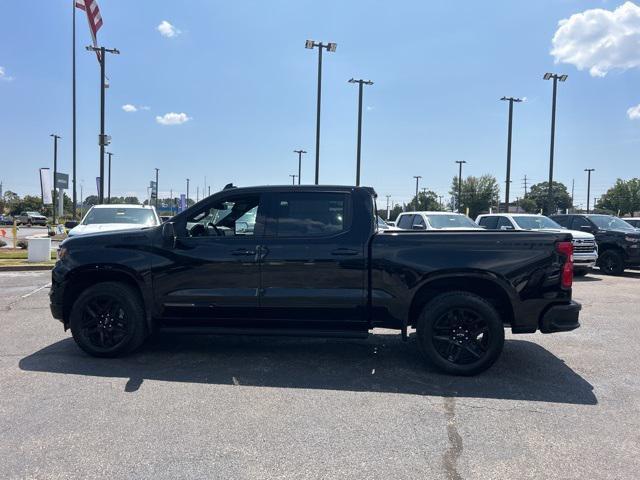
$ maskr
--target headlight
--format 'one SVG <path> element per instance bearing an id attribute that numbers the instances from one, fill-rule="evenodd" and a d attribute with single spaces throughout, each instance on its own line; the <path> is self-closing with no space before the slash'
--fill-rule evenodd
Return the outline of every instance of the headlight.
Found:
<path id="1" fill-rule="evenodd" d="M 637 237 L 625 236 L 625 240 L 632 243 L 636 243 L 640 241 L 640 238 Z"/>

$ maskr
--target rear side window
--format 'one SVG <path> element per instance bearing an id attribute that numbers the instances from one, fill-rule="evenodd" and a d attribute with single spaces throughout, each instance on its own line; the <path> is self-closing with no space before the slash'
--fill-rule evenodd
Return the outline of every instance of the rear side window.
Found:
<path id="1" fill-rule="evenodd" d="M 415 215 L 409 214 L 407 215 L 402 215 L 399 220 L 397 224 L 397 227 L 403 229 L 412 229 L 412 227 L 413 219 Z"/>
<path id="2" fill-rule="evenodd" d="M 571 225 L 571 229 L 575 230 L 579 230 L 584 226 L 590 227 L 591 226 L 588 220 L 587 221 L 584 217 L 578 216 L 574 217 Z"/>
<path id="3" fill-rule="evenodd" d="M 498 217 L 491 216 L 489 217 L 482 217 L 479 222 L 479 225 L 488 229 L 497 229 Z"/>
<path id="4" fill-rule="evenodd" d="M 508 229 L 512 229 L 514 228 L 511 222 L 508 218 L 504 217 L 498 217 L 498 223 L 497 228 L 500 229 L 504 227 Z"/>
<path id="5" fill-rule="evenodd" d="M 339 234 L 349 228 L 349 195 L 340 193 L 297 193 L 277 195 L 275 199 L 275 229 L 277 237 L 306 237 L 325 236 Z"/>
<path id="6" fill-rule="evenodd" d="M 570 218 L 566 216 L 552 216 L 551 218 L 557 223 L 566 228 L 568 228 L 570 220 Z"/>
<path id="7" fill-rule="evenodd" d="M 422 227 L 426 228 L 426 225 L 422 215 L 416 215 L 415 214 L 414 219 L 412 226 L 415 226 Z"/>

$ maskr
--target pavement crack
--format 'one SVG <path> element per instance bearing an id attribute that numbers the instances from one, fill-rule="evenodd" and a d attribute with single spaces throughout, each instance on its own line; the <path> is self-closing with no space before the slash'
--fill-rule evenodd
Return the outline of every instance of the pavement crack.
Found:
<path id="1" fill-rule="evenodd" d="M 457 428 L 455 407 L 456 401 L 454 397 L 444 397 L 444 406 L 447 423 L 447 433 L 449 444 L 449 448 L 444 452 L 443 461 L 446 477 L 449 480 L 463 480 L 457 469 L 457 463 L 463 451 L 463 442 Z"/>

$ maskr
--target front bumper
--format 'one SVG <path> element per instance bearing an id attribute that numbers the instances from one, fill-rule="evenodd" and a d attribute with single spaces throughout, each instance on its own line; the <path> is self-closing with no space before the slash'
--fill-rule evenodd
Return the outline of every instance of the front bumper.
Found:
<path id="1" fill-rule="evenodd" d="M 541 317 L 539 323 L 539 328 L 542 333 L 553 333 L 574 330 L 580 326 L 579 319 L 579 313 L 582 305 L 572 300 L 569 304 L 555 305 L 549 308 Z"/>
<path id="2" fill-rule="evenodd" d="M 50 303 L 50 309 L 53 317 L 59 320 L 64 323 L 64 310 L 63 306 L 64 290 L 64 283 L 56 279 L 55 272 L 52 276 L 52 281 L 49 293 Z"/>
<path id="3" fill-rule="evenodd" d="M 595 266 L 597 262 L 598 256 L 596 252 L 592 254 L 574 254 L 574 268 L 591 268 Z"/>

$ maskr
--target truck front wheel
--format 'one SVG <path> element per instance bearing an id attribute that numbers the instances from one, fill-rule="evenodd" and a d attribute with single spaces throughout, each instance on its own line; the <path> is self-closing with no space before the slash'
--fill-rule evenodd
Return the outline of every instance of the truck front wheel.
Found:
<path id="1" fill-rule="evenodd" d="M 83 291 L 72 307 L 70 318 L 70 327 L 74 339 L 80 348 L 90 355 L 98 357 L 115 357 L 134 350 L 142 344 L 146 336 L 146 332 L 144 311 L 141 300 L 137 292 L 124 283 L 114 282 L 104 282 L 92 286 Z"/>
<path id="2" fill-rule="evenodd" d="M 622 254 L 615 250 L 608 250 L 601 254 L 598 260 L 598 265 L 603 273 L 610 275 L 623 275 L 625 266 L 624 261 Z"/>
<path id="3" fill-rule="evenodd" d="M 450 374 L 467 376 L 477 374 L 489 368 L 501 354 L 504 343 L 504 326 L 499 314 L 491 304 L 479 296 L 468 292 L 458 291 L 439 295 L 428 303 L 422 310 L 417 326 L 418 343 L 425 357 L 440 369 Z"/>

